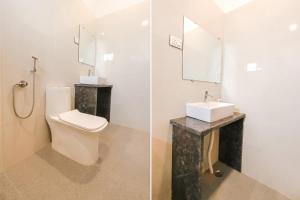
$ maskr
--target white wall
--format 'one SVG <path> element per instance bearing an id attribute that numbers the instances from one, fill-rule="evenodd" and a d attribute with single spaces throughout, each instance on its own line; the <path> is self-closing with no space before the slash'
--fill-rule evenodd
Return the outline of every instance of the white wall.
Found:
<path id="1" fill-rule="evenodd" d="M 168 43 L 170 34 L 183 38 L 183 17 L 184 15 L 210 32 L 215 35 L 223 35 L 223 14 L 219 8 L 210 0 L 166 0 L 162 1 L 158 0 L 152 0 L 152 22 L 153 26 L 152 33 L 152 51 L 153 55 L 152 60 L 152 79 L 153 94 L 152 98 L 153 102 L 153 136 L 164 141 L 170 141 L 170 131 L 169 120 L 178 117 L 185 116 L 185 103 L 191 101 L 202 101 L 206 89 L 217 98 L 220 94 L 220 85 L 212 83 L 186 81 L 182 80 L 182 53 L 180 50 L 170 47 Z"/>
<path id="2" fill-rule="evenodd" d="M 100 17 L 111 14 L 112 13 L 118 11 L 123 10 L 132 6 L 139 3 L 143 2 L 145 0 L 82 0 L 94 14 L 96 17 Z"/>
<path id="3" fill-rule="evenodd" d="M 292 199 L 300 199 L 300 176 L 299 172 L 300 166 L 300 150 L 299 146 L 300 136 L 299 124 L 300 92 L 299 78 L 300 70 L 299 54 L 300 50 L 300 30 L 289 32 L 289 25 L 295 23 L 300 24 L 300 0 L 254 0 L 253 2 L 238 10 L 226 15 L 225 28 L 225 57 L 224 80 L 222 90 L 222 95 L 224 99 L 237 105 L 241 111 L 247 114 L 244 131 L 243 164 L 243 172 L 248 175 L 262 182 L 286 195 Z M 247 63 L 257 63 L 259 71 L 253 72 L 246 72 Z"/>
<path id="4" fill-rule="evenodd" d="M 97 52 L 97 61 L 96 74 L 103 78 L 106 78 L 109 83 L 113 84 L 111 110 L 111 122 L 133 128 L 149 132 L 150 126 L 150 75 L 150 61 L 149 57 L 150 47 L 150 40 L 149 25 L 142 26 L 142 21 L 149 20 L 149 1 L 145 1 L 140 3 L 102 17 L 97 20 L 97 31 L 98 35 Z M 106 54 L 113 54 L 113 60 L 109 61 L 104 61 Z"/>
<path id="5" fill-rule="evenodd" d="M 46 0 L 42 1 L 36 0 L 21 1 L 15 0 L 0 0 L 1 16 L 1 28 L 0 32 L 2 36 L 1 44 L 4 50 L 1 54 L 1 71 L 2 73 L 0 82 L 3 94 L 1 100 L 1 131 L 2 143 L 0 148 L 3 149 L 3 157 L 4 167 L 7 168 L 28 157 L 51 141 L 49 139 L 50 134 L 44 117 L 45 99 L 45 86 L 49 84 L 64 85 L 73 87 L 74 83 L 78 82 L 80 73 L 88 70 L 88 68 L 78 63 L 78 46 L 74 45 L 73 39 L 78 30 L 78 24 L 93 21 L 94 17 L 80 0 Z M 12 86 L 22 79 L 27 80 L 30 85 L 25 91 L 17 91 L 17 109 L 22 114 L 29 112 L 31 104 L 31 71 L 33 64 L 31 56 L 37 56 L 39 59 L 37 77 L 37 92 L 35 109 L 32 118 L 25 120 L 20 120 L 14 115 L 12 105 Z"/>

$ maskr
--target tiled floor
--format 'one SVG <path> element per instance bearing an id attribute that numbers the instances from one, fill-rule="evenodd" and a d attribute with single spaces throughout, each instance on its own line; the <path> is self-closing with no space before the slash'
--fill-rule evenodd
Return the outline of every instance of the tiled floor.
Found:
<path id="1" fill-rule="evenodd" d="M 149 200 L 149 138 L 147 133 L 142 133 L 138 131 L 115 125 L 111 125 L 103 133 L 100 140 L 101 146 L 101 158 L 97 164 L 89 167 L 82 166 L 68 159 L 52 150 L 49 145 L 28 159 L 20 163 L 3 174 L 0 174 L 0 200 L 108 200 Z M 203 180 L 203 200 L 288 200 L 286 197 L 248 177 L 231 169 L 220 163 L 217 163 L 214 168 L 221 169 L 224 173 L 223 178 L 217 178 L 205 173 Z M 171 200 L 168 198 L 161 198 L 157 200 Z M 165 184 L 170 183 L 168 180 Z"/>
<path id="2" fill-rule="evenodd" d="M 288 198 L 260 183 L 255 180 L 240 173 L 230 168 L 219 162 L 214 165 L 214 169 L 220 169 L 224 174 L 222 178 L 217 178 L 213 176 L 208 173 L 205 174 L 203 178 L 203 199 L 212 200 L 288 200 Z"/>
<path id="3" fill-rule="evenodd" d="M 203 186 L 202 200 L 289 200 L 279 193 L 273 190 L 253 179 L 230 168 L 219 162 L 214 165 L 214 169 L 221 169 L 224 173 L 223 178 L 217 178 L 213 176 L 208 173 L 205 173 L 202 179 Z M 171 160 L 172 156 L 172 146 L 169 144 L 156 139 L 152 139 L 152 157 L 152 172 L 154 173 L 152 177 L 153 200 L 171 200 L 171 172 L 172 164 Z"/>
<path id="4" fill-rule="evenodd" d="M 110 125 L 103 133 L 100 139 L 101 147 L 100 146 L 101 158 L 97 164 L 89 167 L 82 166 L 68 159 L 52 150 L 50 146 L 48 146 L 37 153 L 30 158 L 20 163 L 0 176 L 0 200 L 99 200 L 149 200 L 149 155 L 149 134 L 140 132 L 132 129 L 114 125 Z"/>

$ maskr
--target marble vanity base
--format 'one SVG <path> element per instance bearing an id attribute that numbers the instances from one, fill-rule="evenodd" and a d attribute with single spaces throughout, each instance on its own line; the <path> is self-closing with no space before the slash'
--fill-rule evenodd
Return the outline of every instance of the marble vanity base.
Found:
<path id="1" fill-rule="evenodd" d="M 197 196 L 201 196 L 200 184 L 201 162 L 201 155 L 203 145 L 200 136 L 195 135 L 187 133 L 185 130 L 177 127 L 173 127 L 173 134 L 172 157 L 172 200 L 196 199 Z"/>
<path id="2" fill-rule="evenodd" d="M 240 172 L 241 172 L 242 162 L 242 157 L 243 129 L 243 120 L 245 119 L 241 119 L 228 125 L 220 128 L 219 147 L 219 161 L 223 162 L 224 163 L 230 167 Z"/>
<path id="3" fill-rule="evenodd" d="M 81 112 L 106 118 L 109 122 L 110 120 L 111 95 L 112 85 L 102 85 L 82 84 L 75 84 L 75 108 L 79 110 Z"/>
<path id="4" fill-rule="evenodd" d="M 211 133 L 215 129 L 220 129 L 220 135 L 219 160 L 231 167 L 239 171 L 241 170 L 242 150 L 243 128 L 243 123 L 245 115 L 236 112 L 234 116 L 211 123 L 204 122 L 193 118 L 185 117 L 172 120 L 170 121 L 173 126 L 172 159 L 172 200 L 202 200 L 201 189 L 201 164 L 203 157 L 203 148 L 204 136 Z"/>

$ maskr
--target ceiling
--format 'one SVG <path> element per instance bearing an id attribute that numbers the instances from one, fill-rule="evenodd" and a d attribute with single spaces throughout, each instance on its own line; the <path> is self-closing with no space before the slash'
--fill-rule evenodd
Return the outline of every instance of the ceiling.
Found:
<path id="1" fill-rule="evenodd" d="M 100 17 L 114 12 L 120 10 L 124 9 L 133 5 L 143 2 L 145 0 L 82 0 L 87 6 L 94 14 L 96 17 Z M 221 10 L 225 13 L 226 13 L 230 12 L 247 4 L 254 0 L 213 0 Z"/>
<path id="2" fill-rule="evenodd" d="M 218 6 L 219 8 L 220 6 L 221 10 L 223 10 L 224 13 L 227 13 L 232 11 L 245 5 L 246 4 L 247 4 L 253 0 L 214 0 L 214 1 Z"/>
<path id="3" fill-rule="evenodd" d="M 124 9 L 136 4 L 143 2 L 145 0 L 82 0 L 92 12 L 93 12 L 96 17 L 100 17 L 114 12 L 120 10 Z"/>

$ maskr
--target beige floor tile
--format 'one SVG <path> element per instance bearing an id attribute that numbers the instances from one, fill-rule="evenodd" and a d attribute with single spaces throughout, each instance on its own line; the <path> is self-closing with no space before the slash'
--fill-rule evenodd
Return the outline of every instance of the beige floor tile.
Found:
<path id="1" fill-rule="evenodd" d="M 150 195 L 149 188 L 150 182 L 149 169 L 150 157 L 149 134 L 124 127 L 115 125 L 110 125 L 102 134 L 100 140 L 100 158 L 97 164 L 87 167 L 79 164 L 52 150 L 50 145 L 46 147 L 28 159 L 18 164 L 6 172 L 7 176 L 26 200 L 117 200 L 148 200 Z M 3 190 L 8 191 L 7 187 Z M 8 192 L 14 194 L 17 192 Z"/>
<path id="2" fill-rule="evenodd" d="M 50 145 L 46 147 L 28 159 L 18 164 L 0 176 L 0 200 L 149 200 L 149 179 L 150 181 L 149 169 L 150 159 L 149 134 L 120 126 L 110 125 L 103 133 L 100 138 L 100 159 L 95 165 L 87 167 L 79 164 L 52 150 Z M 227 167 L 220 163 L 216 163 L 215 168 L 224 170 L 224 176 L 221 178 L 217 178 L 206 173 L 203 178 L 203 186 L 204 190 L 203 199 L 218 200 L 288 200 L 287 198 L 275 191 L 240 173 Z M 153 172 L 159 172 L 166 175 L 168 182 L 156 176 L 157 187 L 162 182 L 164 187 L 158 187 L 165 189 L 166 198 L 160 200 L 170 200 L 170 180 L 171 164 L 169 159 L 166 166 L 156 163 L 155 166 L 159 166 L 165 170 L 161 171 L 153 170 Z M 157 157 L 159 156 L 159 160 L 163 160 L 171 151 L 167 148 L 163 148 L 154 152 Z M 164 194 L 164 190 L 159 190 L 160 194 Z M 159 200 L 161 196 L 156 195 L 156 199 Z"/>
<path id="3" fill-rule="evenodd" d="M 101 166 L 100 171 L 93 180 L 77 186 L 77 191 L 78 199 L 86 199 L 90 200 L 105 199 L 116 200 L 120 199 L 141 200 L 148 200 L 150 192 L 149 190 L 150 180 L 149 169 L 150 171 L 149 163 L 150 159 L 149 150 L 149 136 L 146 134 L 142 134 L 131 129 L 126 129 L 113 126 L 115 127 L 109 127 L 100 139 L 101 146 L 100 153 L 102 148 L 101 161 Z M 118 135 L 121 137 L 116 137 Z"/>
<path id="4" fill-rule="evenodd" d="M 50 165 L 39 157 L 36 155 L 14 167 L 7 172 L 7 175 L 9 178 L 15 185 L 18 190 L 23 194 L 26 199 L 35 200 L 50 200 L 54 199 L 58 200 L 62 199 L 71 199 L 74 197 L 75 185 L 70 181 L 57 170 Z"/>
<path id="5" fill-rule="evenodd" d="M 214 176 L 207 173 L 204 175 L 203 182 L 203 188 L 204 192 L 203 199 L 216 200 L 289 200 L 286 197 L 249 177 L 234 170 L 219 162 L 213 167 L 216 169 L 220 169 L 224 172 L 224 176 L 221 178 L 217 178 Z"/>
<path id="6" fill-rule="evenodd" d="M 253 193 L 251 195 L 251 200 L 287 200 L 287 198 L 281 194 L 277 192 L 276 192 L 270 188 L 260 183 L 256 183 L 255 187 L 254 188 Z"/>
<path id="7" fill-rule="evenodd" d="M 20 192 L 19 193 L 15 187 L 14 187 L 13 183 L 9 180 L 5 174 L 0 174 L 0 200 L 23 200 L 23 199 Z"/>

